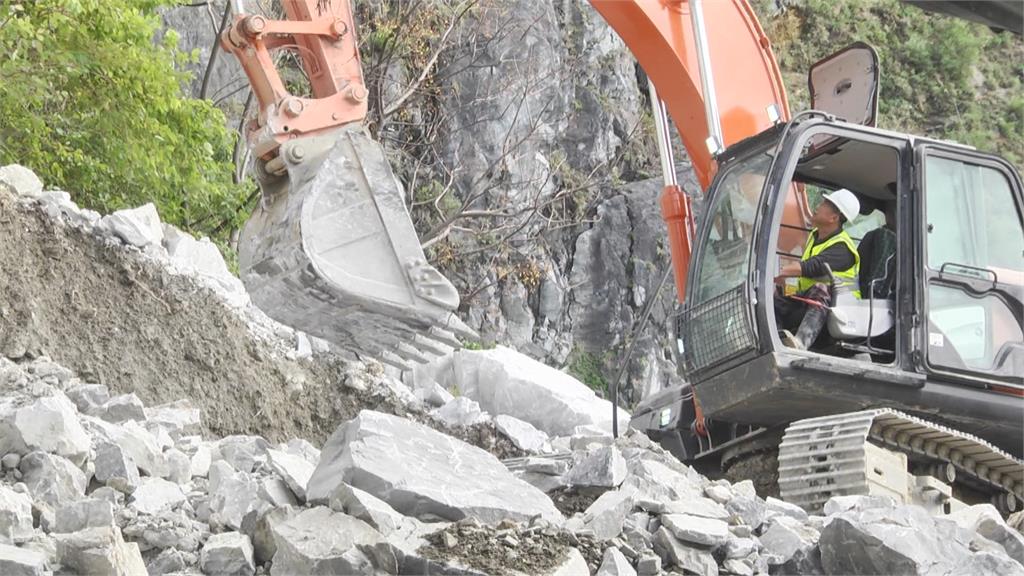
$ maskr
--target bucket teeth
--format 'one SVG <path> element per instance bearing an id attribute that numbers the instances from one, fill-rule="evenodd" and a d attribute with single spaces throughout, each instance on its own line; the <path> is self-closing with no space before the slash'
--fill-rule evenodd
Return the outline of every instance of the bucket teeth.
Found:
<path id="1" fill-rule="evenodd" d="M 453 333 L 442 329 L 435 326 L 436 327 L 431 327 L 428 333 L 429 338 L 442 343 L 450 347 L 457 349 L 461 348 L 463 345 Z"/>
<path id="2" fill-rule="evenodd" d="M 404 371 L 412 370 L 413 366 L 398 356 L 394 353 L 388 351 L 384 351 L 378 356 L 381 362 L 389 365 Z"/>
<path id="3" fill-rule="evenodd" d="M 440 342 L 432 339 L 431 337 L 421 334 L 417 334 L 413 340 L 412 345 L 417 348 L 438 356 L 442 356 L 451 352 L 451 348 Z"/>
<path id="4" fill-rule="evenodd" d="M 400 357 L 406 360 L 411 360 L 422 364 L 430 362 L 431 358 L 422 353 L 422 352 L 406 342 L 400 342 L 395 349 L 395 353 Z"/>

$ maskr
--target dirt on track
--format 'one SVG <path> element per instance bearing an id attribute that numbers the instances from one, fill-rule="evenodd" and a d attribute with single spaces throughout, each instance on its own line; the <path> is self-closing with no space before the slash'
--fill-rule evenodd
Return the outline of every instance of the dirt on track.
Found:
<path id="1" fill-rule="evenodd" d="M 299 436 L 320 445 L 339 424 L 366 408 L 405 416 L 403 404 L 387 391 L 356 392 L 345 386 L 345 361 L 323 355 L 314 360 L 289 360 L 271 352 L 271 347 L 253 336 L 244 320 L 228 309 L 214 293 L 90 232 L 52 220 L 35 205 L 21 202 L 0 186 L 0 353 L 15 360 L 46 355 L 79 374 L 83 380 L 107 385 L 113 393 L 135 392 L 148 407 L 188 397 L 201 412 L 206 433 L 214 435 L 255 434 L 276 442 Z"/>

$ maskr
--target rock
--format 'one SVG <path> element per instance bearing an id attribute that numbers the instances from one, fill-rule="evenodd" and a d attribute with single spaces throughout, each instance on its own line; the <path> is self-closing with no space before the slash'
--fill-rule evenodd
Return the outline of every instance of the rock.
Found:
<path id="1" fill-rule="evenodd" d="M 130 494 L 138 487 L 140 479 L 137 467 L 134 461 L 119 444 L 112 442 L 101 442 L 97 444 L 94 475 L 97 481 L 125 494 Z"/>
<path id="2" fill-rule="evenodd" d="M 161 552 L 146 565 L 147 570 L 150 576 L 161 576 L 165 574 L 173 574 L 183 572 L 189 564 L 185 554 L 178 550 L 169 547 Z"/>
<path id="3" fill-rule="evenodd" d="M 482 412 L 478 403 L 464 396 L 460 396 L 453 399 L 440 408 L 431 411 L 431 415 L 437 418 L 449 426 L 470 426 L 487 420 L 488 416 Z"/>
<path id="4" fill-rule="evenodd" d="M 601 540 L 607 540 L 618 536 L 622 531 L 627 515 L 632 511 L 635 501 L 635 491 L 631 488 L 625 488 L 620 490 L 610 491 L 604 493 L 588 507 L 584 514 L 584 528 L 592 530 L 595 537 Z"/>
<path id="5" fill-rule="evenodd" d="M 115 212 L 102 218 L 100 224 L 103 228 L 130 245 L 142 248 L 152 244 L 160 245 L 163 239 L 163 232 L 157 210 L 154 204 L 148 203 L 137 208 L 121 210 Z"/>
<path id="6" fill-rule="evenodd" d="M 304 458 L 308 462 L 316 466 L 320 459 L 321 451 L 304 439 L 297 438 L 289 441 L 285 447 L 285 451 L 290 454 Z"/>
<path id="7" fill-rule="evenodd" d="M 33 171 L 23 166 L 16 164 L 10 164 L 0 167 L 0 182 L 4 183 L 12 188 L 17 195 L 35 198 L 42 194 L 43 183 Z"/>
<path id="8" fill-rule="evenodd" d="M 138 543 L 143 553 L 154 549 L 161 550 L 172 548 L 189 553 L 197 551 L 210 530 L 206 525 L 191 519 L 183 510 L 163 510 L 156 514 L 140 514 L 128 521 L 123 530 L 124 537 Z"/>
<path id="9" fill-rule="evenodd" d="M 325 444 L 320 462 L 308 484 L 307 499 L 313 503 L 326 502 L 341 481 L 361 489 L 383 500 L 399 512 L 408 516 L 432 516 L 455 521 L 469 516 L 487 522 L 507 519 L 522 521 L 539 514 L 549 521 L 561 522 L 562 516 L 544 493 L 516 478 L 493 455 L 461 441 L 400 417 L 364 410 L 355 418 L 340 426 Z"/>
<path id="10" fill-rule="evenodd" d="M 597 397 L 593 390 L 569 375 L 505 347 L 499 346 L 490 350 L 473 351 L 461 350 L 455 353 L 450 382 L 442 382 L 448 388 L 458 388 L 463 395 L 478 402 L 482 409 L 492 414 L 506 414 L 523 420 L 550 435 L 570 435 L 576 426 L 594 424 L 610 435 L 611 429 L 611 403 Z M 629 413 L 619 410 L 620 429 L 628 428 Z"/>
<path id="11" fill-rule="evenodd" d="M 119 529 L 115 527 L 96 527 L 68 534 L 60 534 L 56 535 L 58 560 L 66 568 L 82 574 L 140 576 L 147 575 L 146 568 L 137 544 L 125 542 Z"/>
<path id="12" fill-rule="evenodd" d="M 973 576 L 1024 576 L 1024 567 L 1019 562 L 991 552 L 978 552 L 964 559 L 948 573 L 951 574 L 969 574 Z"/>
<path id="13" fill-rule="evenodd" d="M 114 527 L 114 508 L 110 502 L 95 498 L 90 498 L 68 504 L 56 510 L 54 532 L 61 533 L 69 533 L 96 527 Z"/>
<path id="14" fill-rule="evenodd" d="M 228 268 L 220 251 L 216 245 L 206 237 L 197 240 L 191 235 L 169 225 L 163 227 L 164 233 L 163 244 L 166 249 L 170 258 L 175 265 L 208 278 L 220 281 L 225 281 L 229 278 L 234 278 Z"/>
<path id="15" fill-rule="evenodd" d="M 84 473 L 70 461 L 62 457 L 37 451 L 28 454 L 22 458 L 19 468 L 23 475 L 23 481 L 28 488 L 34 499 L 42 501 L 53 507 L 58 507 L 83 497 L 87 486 L 87 479 Z"/>
<path id="16" fill-rule="evenodd" d="M 216 519 L 211 519 L 211 524 L 216 524 L 224 526 L 236 531 L 241 530 L 244 518 L 249 512 L 258 507 L 262 500 L 259 496 L 259 483 L 246 473 L 234 471 L 229 464 L 223 461 L 217 461 L 211 466 L 209 487 L 210 505 L 211 510 L 216 513 Z"/>
<path id="17" fill-rule="evenodd" d="M 227 532 L 211 536 L 202 549 L 200 563 L 203 573 L 220 576 L 252 576 L 255 572 L 255 566 L 253 556 L 253 548 L 248 536 L 234 532 Z"/>
<path id="18" fill-rule="evenodd" d="M 92 498 L 103 500 L 111 503 L 116 508 L 122 507 L 124 502 L 124 494 L 110 487 L 104 486 L 92 491 L 89 495 Z"/>
<path id="19" fill-rule="evenodd" d="M 675 537 L 681 541 L 713 547 L 725 544 L 729 536 L 728 524 L 724 521 L 684 514 L 666 514 L 661 516 L 661 521 L 664 527 L 668 528 Z"/>
<path id="20" fill-rule="evenodd" d="M 576 547 L 569 547 L 567 558 L 557 567 L 553 571 L 549 572 L 550 576 L 572 576 L 589 575 L 590 571 L 585 558 Z"/>
<path id="21" fill-rule="evenodd" d="M 793 560 L 797 563 L 801 563 L 805 558 L 811 558 L 820 536 L 818 531 L 804 525 L 797 519 L 787 516 L 781 516 L 772 519 L 768 527 L 759 538 L 770 565 L 783 565 Z"/>
<path id="22" fill-rule="evenodd" d="M 701 495 L 700 479 L 692 470 L 687 468 L 685 473 L 671 468 L 660 462 L 645 459 L 637 463 L 631 463 L 629 468 L 632 473 L 626 483 L 638 489 L 638 501 L 666 502 Z"/>
<path id="23" fill-rule="evenodd" d="M 200 409 L 193 407 L 191 401 L 185 399 L 174 402 L 164 404 L 146 409 L 146 414 L 149 421 L 156 423 L 170 431 L 173 436 L 179 436 L 183 434 L 195 434 L 201 431 Z"/>
<path id="24" fill-rule="evenodd" d="M 506 415 L 499 415 L 494 417 L 494 422 L 498 430 L 510 438 L 517 447 L 525 451 L 535 453 L 551 451 L 547 434 L 537 429 L 529 423 L 514 417 Z"/>
<path id="25" fill-rule="evenodd" d="M 637 562 L 637 572 L 638 576 L 656 576 L 662 572 L 662 562 L 660 556 L 653 554 L 643 554 Z"/>
<path id="26" fill-rule="evenodd" d="M 254 530 L 251 536 L 255 560 L 258 565 L 262 565 L 274 558 L 277 548 L 275 534 L 278 528 L 298 515 L 299 511 L 289 505 L 281 508 L 272 509 L 258 519 Z"/>
<path id="27" fill-rule="evenodd" d="M 60 391 L 54 391 L 52 396 L 39 398 L 31 404 L 20 408 L 6 415 L 0 423 L 0 452 L 17 452 L 22 455 L 34 449 L 64 457 L 77 464 L 83 464 L 91 449 L 91 440 L 79 420 L 77 411 L 73 403 Z"/>
<path id="28" fill-rule="evenodd" d="M 67 392 L 67 396 L 76 406 L 80 413 L 85 414 L 109 401 L 110 397 L 108 388 L 100 384 L 84 384 L 70 388 Z"/>
<path id="29" fill-rule="evenodd" d="M 895 508 L 896 504 L 895 500 L 888 496 L 862 495 L 853 495 L 851 496 L 836 496 L 829 499 L 824 505 L 823 510 L 826 517 L 833 516 L 848 510 L 852 510 L 861 511 L 878 508 L 887 509 Z"/>
<path id="30" fill-rule="evenodd" d="M 727 487 L 719 485 L 713 484 L 705 488 L 705 495 L 712 500 L 719 504 L 724 504 L 733 498 L 733 494 Z"/>
<path id="31" fill-rule="evenodd" d="M 805 523 L 808 519 L 808 513 L 799 506 L 786 502 L 770 496 L 765 500 L 767 511 L 788 516 Z"/>
<path id="32" fill-rule="evenodd" d="M 265 439 L 254 436 L 245 436 L 237 435 L 224 438 L 217 442 L 213 460 L 223 459 L 239 472 L 250 473 L 254 470 L 256 463 L 266 461 L 266 451 L 269 447 L 269 443 Z"/>
<path id="33" fill-rule="evenodd" d="M 454 396 L 444 388 L 435 382 L 430 382 L 427 386 L 417 389 L 414 394 L 416 398 L 428 405 L 436 407 L 441 407 L 454 399 Z"/>
<path id="34" fill-rule="evenodd" d="M 388 536 L 403 529 L 409 529 L 408 525 L 414 521 L 414 519 L 406 517 L 396 511 L 385 502 L 364 491 L 342 483 L 337 488 L 332 494 L 329 500 L 330 509 L 348 514 L 367 523 L 383 535 Z"/>
<path id="35" fill-rule="evenodd" d="M 323 507 L 317 507 L 305 511 L 279 526 L 275 531 L 277 549 L 270 572 L 272 576 L 289 576 L 295 574 L 349 574 L 373 572 L 377 570 L 396 575 L 398 568 L 398 562 L 385 539 L 368 525 L 359 520 Z"/>
<path id="36" fill-rule="evenodd" d="M 185 484 L 191 480 L 191 459 L 184 453 L 174 448 L 165 451 L 163 455 L 166 468 L 166 478 L 170 481 L 179 484 Z"/>
<path id="37" fill-rule="evenodd" d="M 145 421 L 147 417 L 145 408 L 141 400 L 133 393 L 113 397 L 105 403 L 92 409 L 88 412 L 90 415 L 95 416 L 112 423 L 121 423 L 129 420 L 140 421 Z"/>
<path id="38" fill-rule="evenodd" d="M 730 536 L 728 539 L 724 548 L 725 557 L 731 559 L 745 558 L 758 550 L 757 542 L 751 538 Z"/>
<path id="39" fill-rule="evenodd" d="M 637 572 L 623 554 L 616 547 L 609 547 L 605 551 L 601 565 L 597 571 L 596 576 L 636 576 Z"/>
<path id="40" fill-rule="evenodd" d="M 43 576 L 51 573 L 47 568 L 46 557 L 39 552 L 6 544 L 0 544 L 0 574 L 7 576 Z"/>
<path id="41" fill-rule="evenodd" d="M 576 486 L 606 487 L 613 488 L 618 486 L 624 481 L 627 471 L 626 462 L 616 446 L 608 446 L 592 451 L 581 461 L 572 467 L 567 474 L 565 479 L 568 484 Z"/>
<path id="42" fill-rule="evenodd" d="M 110 435 L 110 439 L 120 445 L 122 449 L 132 460 L 140 472 L 148 475 L 161 477 L 166 475 L 166 464 L 164 460 L 162 447 L 156 436 L 151 433 L 138 423 L 134 421 L 127 421 L 119 425 L 111 426 L 105 429 Z"/>
<path id="43" fill-rule="evenodd" d="M 0 460 L 0 464 L 3 470 L 12 470 L 18 468 L 21 460 L 21 455 L 15 452 L 11 452 L 3 456 Z"/>
<path id="44" fill-rule="evenodd" d="M 570 469 L 570 462 L 563 460 L 556 460 L 548 458 L 527 458 L 524 469 L 528 472 L 530 472 L 552 476 L 559 476 L 565 474 Z"/>
<path id="45" fill-rule="evenodd" d="M 688 546 L 674 537 L 667 527 L 663 526 L 654 535 L 654 546 L 664 562 L 673 564 L 684 571 L 702 576 L 718 576 L 718 566 L 709 550 Z"/>
<path id="46" fill-rule="evenodd" d="M 0 485 L 0 543 L 13 544 L 21 543 L 27 540 L 32 536 L 33 528 L 32 501 L 26 494 L 17 492 L 4 485 Z"/>
<path id="47" fill-rule="evenodd" d="M 684 498 L 663 503 L 661 512 L 671 514 L 690 514 L 688 515 L 723 520 L 728 519 L 731 515 L 723 506 L 710 499 L 699 496 L 684 496 Z"/>
<path id="48" fill-rule="evenodd" d="M 206 445 L 200 445 L 190 459 L 190 475 L 193 477 L 207 477 L 212 461 L 212 452 Z"/>
<path id="49" fill-rule="evenodd" d="M 920 574 L 947 574 L 973 554 L 968 547 L 968 537 L 953 521 L 931 517 L 924 509 L 914 506 L 885 507 L 879 506 L 860 509 L 852 505 L 848 510 L 832 517 L 822 531 L 818 542 L 825 573 Z M 869 499 L 861 502 L 871 504 Z"/>
<path id="50" fill-rule="evenodd" d="M 753 576 L 755 570 L 745 561 L 737 559 L 728 559 L 723 562 L 721 573 L 722 572 L 739 576 Z"/>
<path id="51" fill-rule="evenodd" d="M 730 500 L 726 505 L 727 511 L 734 517 L 745 524 L 756 530 L 763 524 L 766 518 L 767 510 L 766 506 L 763 501 L 757 498 L 751 498 L 744 496 L 738 496 Z"/>
<path id="52" fill-rule="evenodd" d="M 177 484 L 160 478 L 148 477 L 142 479 L 139 486 L 132 494 L 132 499 L 129 506 L 142 514 L 156 514 L 164 510 L 172 509 L 188 499 Z"/>
<path id="53" fill-rule="evenodd" d="M 963 528 L 973 531 L 986 538 L 1001 545 L 1009 557 L 1024 565 L 1024 538 L 1018 530 L 1008 527 L 997 510 L 991 504 L 981 504 L 962 509 L 949 515 L 949 518 Z"/>
<path id="54" fill-rule="evenodd" d="M 279 478 L 266 478 L 260 482 L 258 494 L 261 498 L 274 507 L 279 507 L 288 505 L 293 506 L 299 505 L 299 501 L 285 482 Z"/>
<path id="55" fill-rule="evenodd" d="M 306 487 L 316 467 L 301 457 L 277 450 L 267 449 L 268 460 L 273 470 L 279 474 L 300 501 L 306 501 Z"/>

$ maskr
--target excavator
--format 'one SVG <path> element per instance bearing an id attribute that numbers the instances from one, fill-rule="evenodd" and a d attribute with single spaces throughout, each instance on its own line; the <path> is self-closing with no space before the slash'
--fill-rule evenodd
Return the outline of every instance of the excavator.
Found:
<path id="1" fill-rule="evenodd" d="M 817 62 L 808 73 L 812 109 L 792 116 L 771 44 L 746 0 L 589 0 L 625 43 L 647 74 L 665 184 L 661 198 L 680 309 L 673 326 L 682 383 L 643 400 L 629 425 L 645 432 L 682 460 L 699 468 L 755 477 L 758 487 L 815 512 L 836 494 L 884 494 L 943 514 L 966 503 L 993 502 L 1005 515 L 1020 509 L 1024 493 L 1024 196 L 1020 174 L 1004 159 L 962 145 L 876 128 L 881 63 L 872 47 L 857 43 Z M 240 60 L 260 107 L 246 134 L 263 198 L 240 236 L 240 274 L 255 303 L 276 320 L 403 369 L 450 351 L 476 334 L 456 316 L 460 296 L 452 284 L 426 260 L 407 210 L 402 188 L 379 145 L 363 129 L 367 100 L 350 0 L 281 0 L 285 21 L 250 13 L 236 0 L 233 20 L 221 35 L 221 46 Z M 862 257 L 859 295 L 833 285 L 826 332 L 805 349 L 786 346 L 772 305 L 774 293 L 787 290 L 777 271 L 801 257 L 815 200 L 842 187 L 858 198 L 862 215 L 846 225 L 854 240 L 884 236 L 888 247 Z M 1019 35 L 1023 3 L 999 1 L 956 2 L 955 13 Z M 703 191 L 703 215 L 699 221 L 674 172 L 669 123 L 671 117 Z M 290 94 L 276 66 L 275 51 L 298 53 L 312 94 Z"/>

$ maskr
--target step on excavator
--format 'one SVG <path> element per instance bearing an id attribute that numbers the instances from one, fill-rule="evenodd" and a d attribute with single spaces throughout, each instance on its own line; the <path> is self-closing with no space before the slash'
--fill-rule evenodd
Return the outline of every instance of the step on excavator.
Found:
<path id="1" fill-rule="evenodd" d="M 835 495 L 883 494 L 942 513 L 976 502 L 992 502 L 1006 515 L 1021 508 L 1024 495 L 1024 200 L 1020 175 L 1007 161 L 965 146 L 876 128 L 880 64 L 872 47 L 857 43 L 816 63 L 808 73 L 812 109 L 792 116 L 771 46 L 747 0 L 589 0 L 624 41 L 647 74 L 665 184 L 661 199 L 680 307 L 672 335 L 684 384 L 662 391 L 637 405 L 631 422 L 683 460 L 705 471 L 753 475 L 760 489 L 816 512 Z M 239 243 L 241 277 L 256 304 L 278 321 L 402 368 L 451 350 L 475 334 L 455 316 L 460 297 L 450 282 L 427 262 L 410 219 L 402 190 L 380 146 L 362 130 L 367 101 L 349 0 L 281 0 L 286 21 L 246 13 L 236 0 L 234 20 L 221 35 L 222 46 L 240 60 L 260 107 L 247 132 L 263 196 Z M 840 188 L 853 193 L 861 212 L 845 228 L 862 247 L 858 292 L 839 285 L 831 273 L 819 280 L 831 287 L 826 330 L 808 346 L 787 347 L 772 300 L 788 290 L 778 271 L 801 258 L 815 202 Z M 955 13 L 1019 35 L 1023 4 L 997 0 L 957 3 Z M 672 118 L 703 191 L 704 215 L 699 223 L 675 176 L 668 120 Z M 285 89 L 272 54 L 280 49 L 296 52 L 309 81 L 311 96 L 293 95 Z"/>

